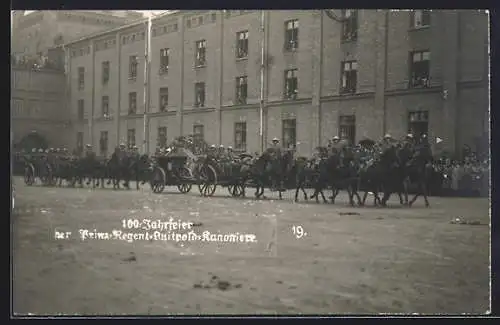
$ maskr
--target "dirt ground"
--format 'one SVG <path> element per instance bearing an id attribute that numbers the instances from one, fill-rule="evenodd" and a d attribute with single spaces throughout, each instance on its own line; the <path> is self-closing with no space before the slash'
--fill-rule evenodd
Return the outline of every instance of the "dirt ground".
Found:
<path id="1" fill-rule="evenodd" d="M 82 315 L 135 314 L 284 314 L 463 313 L 486 313 L 489 309 L 489 203 L 487 199 L 467 198 L 430 198 L 431 208 L 425 208 L 422 201 L 418 201 L 413 208 L 401 207 L 394 197 L 387 208 L 350 208 L 344 195 L 335 204 L 293 203 L 289 193 L 282 202 L 268 192 L 268 199 L 262 200 L 229 198 L 226 189 L 217 190 L 215 198 L 201 198 L 196 187 L 188 194 L 178 194 L 177 188 L 167 188 L 164 194 L 153 194 L 147 185 L 141 190 L 120 191 L 59 188 L 26 187 L 20 179 L 16 179 L 16 207 L 12 218 L 13 256 L 13 312 L 18 315 L 33 314 L 78 314 Z M 254 234 L 257 241 L 252 243 L 205 242 L 201 241 L 182 242 L 155 240 L 81 240 L 79 229 L 101 232 L 123 231 L 144 232 L 122 228 L 122 219 L 167 221 L 170 217 L 194 224 L 192 230 L 201 236 L 205 231 L 224 234 Z M 482 223 L 478 225 L 453 224 L 449 221 L 457 217 Z M 306 234 L 300 238 L 293 234 L 293 226 L 301 226 Z M 56 232 L 73 232 L 69 239 L 55 239 Z"/>

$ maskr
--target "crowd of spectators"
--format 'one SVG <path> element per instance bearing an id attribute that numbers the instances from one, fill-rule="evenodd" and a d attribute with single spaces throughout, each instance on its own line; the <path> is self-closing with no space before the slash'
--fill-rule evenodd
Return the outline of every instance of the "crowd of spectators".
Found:
<path id="1" fill-rule="evenodd" d="M 489 157 L 478 155 L 472 152 L 466 154 L 460 159 L 453 159 L 446 157 L 441 157 L 435 161 L 435 168 L 442 176 L 442 181 L 441 186 L 443 195 L 485 196 L 486 198 L 489 194 L 490 162 Z"/>

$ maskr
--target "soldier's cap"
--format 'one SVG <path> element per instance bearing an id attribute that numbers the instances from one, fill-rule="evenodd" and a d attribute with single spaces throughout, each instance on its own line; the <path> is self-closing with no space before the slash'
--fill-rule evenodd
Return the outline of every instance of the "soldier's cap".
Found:
<path id="1" fill-rule="evenodd" d="M 125 147 L 125 144 L 124 143 L 120 143 L 119 147 L 120 146 L 121 147 Z"/>
<path id="2" fill-rule="evenodd" d="M 275 142 L 279 142 L 279 139 L 275 137 L 275 139 L 274 137 L 272 141 Z"/>
<path id="3" fill-rule="evenodd" d="M 384 139 L 390 139 L 393 137 L 389 134 L 385 134 L 384 137 Z"/>
<path id="4" fill-rule="evenodd" d="M 409 135 L 408 133 L 406 137 L 409 138 L 413 138 L 413 134 L 409 133 Z"/>
<path id="5" fill-rule="evenodd" d="M 134 144 L 133 149 L 137 149 L 139 148 L 135 145 Z"/>
<path id="6" fill-rule="evenodd" d="M 43 149 L 39 149 L 39 152 L 43 152 L 44 150 Z"/>
<path id="7" fill-rule="evenodd" d="M 233 149 L 232 146 L 228 146 L 228 149 Z"/>
<path id="8" fill-rule="evenodd" d="M 36 152 L 37 150 L 38 149 L 34 148 L 33 147 L 32 152 Z"/>
<path id="9" fill-rule="evenodd" d="M 339 136 L 335 136 L 331 139 L 334 140 L 339 140 L 340 139 Z"/>
<path id="10" fill-rule="evenodd" d="M 213 144 L 209 147 L 212 148 L 216 148 L 216 146 L 217 145 Z"/>
<path id="11" fill-rule="evenodd" d="M 86 145 L 87 148 L 91 148 L 93 146 L 89 144 Z"/>
<path id="12" fill-rule="evenodd" d="M 220 148 L 224 148 L 224 145 L 221 144 L 219 147 Z"/>
<path id="13" fill-rule="evenodd" d="M 427 138 L 427 135 L 426 134 L 422 134 L 421 137 L 423 138 Z"/>

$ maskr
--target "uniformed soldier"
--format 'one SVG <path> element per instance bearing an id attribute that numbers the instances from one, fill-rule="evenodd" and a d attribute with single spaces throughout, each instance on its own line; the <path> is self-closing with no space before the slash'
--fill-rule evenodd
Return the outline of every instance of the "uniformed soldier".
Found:
<path id="1" fill-rule="evenodd" d="M 216 159 L 217 157 L 217 149 L 215 144 L 212 144 L 209 148 L 207 153 L 207 157 L 208 157 L 212 159 Z"/>
<path id="2" fill-rule="evenodd" d="M 233 161 L 234 159 L 234 154 L 232 146 L 228 146 L 227 151 L 227 156 L 230 161 Z"/>
<path id="3" fill-rule="evenodd" d="M 274 156 L 273 163 L 273 169 L 277 174 L 278 172 L 278 177 L 276 177 L 280 179 L 280 187 L 283 188 L 283 183 L 281 179 L 281 159 L 282 155 L 281 153 L 282 149 L 281 146 L 280 141 L 276 136 L 272 141 L 272 151 Z M 272 183 L 272 187 L 276 189 L 276 180 L 273 176 Z"/>
<path id="4" fill-rule="evenodd" d="M 224 145 L 221 144 L 219 147 L 218 152 L 218 159 L 220 160 L 224 160 L 225 156 L 225 150 Z"/>
<path id="5" fill-rule="evenodd" d="M 389 134 L 385 134 L 382 140 L 381 145 L 382 151 L 386 151 L 384 150 L 388 149 L 393 146 L 393 139 L 391 135 Z"/>
<path id="6" fill-rule="evenodd" d="M 139 151 L 138 146 L 134 145 L 132 148 L 132 155 L 135 157 L 139 157 L 140 155 Z"/>
<path id="7" fill-rule="evenodd" d="M 93 152 L 93 148 L 92 145 L 88 144 L 86 146 L 85 157 L 90 159 L 94 159 L 96 156 L 97 155 Z"/>
<path id="8" fill-rule="evenodd" d="M 330 154 L 332 155 L 340 153 L 341 146 L 341 142 L 339 137 L 338 136 L 334 136 L 331 140 L 330 142 L 331 144 L 329 148 Z"/>

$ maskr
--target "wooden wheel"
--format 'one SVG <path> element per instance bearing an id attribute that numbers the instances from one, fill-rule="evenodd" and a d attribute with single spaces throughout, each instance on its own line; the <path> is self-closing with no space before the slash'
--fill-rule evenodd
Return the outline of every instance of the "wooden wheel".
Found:
<path id="1" fill-rule="evenodd" d="M 192 187 L 191 180 L 192 182 L 193 177 L 192 173 L 190 169 L 186 167 L 180 167 L 178 171 L 179 180 L 181 181 L 181 184 L 176 185 L 181 193 L 189 193 Z"/>
<path id="2" fill-rule="evenodd" d="M 166 177 L 165 171 L 160 167 L 157 166 L 153 169 L 150 184 L 151 188 L 154 193 L 162 193 L 165 187 Z"/>
<path id="3" fill-rule="evenodd" d="M 34 184 L 35 180 L 35 170 L 33 164 L 29 163 L 25 168 L 24 177 L 24 181 L 26 185 L 31 186 Z"/>
<path id="4" fill-rule="evenodd" d="M 198 186 L 201 195 L 206 197 L 207 196 L 212 196 L 214 193 L 216 189 L 217 185 L 217 174 L 213 166 L 209 165 L 205 165 L 201 167 L 200 172 L 200 182 Z"/>
<path id="5" fill-rule="evenodd" d="M 245 189 L 244 185 L 240 184 L 235 184 L 237 185 L 229 185 L 228 188 L 229 193 L 234 197 L 240 197 L 244 195 Z"/>

